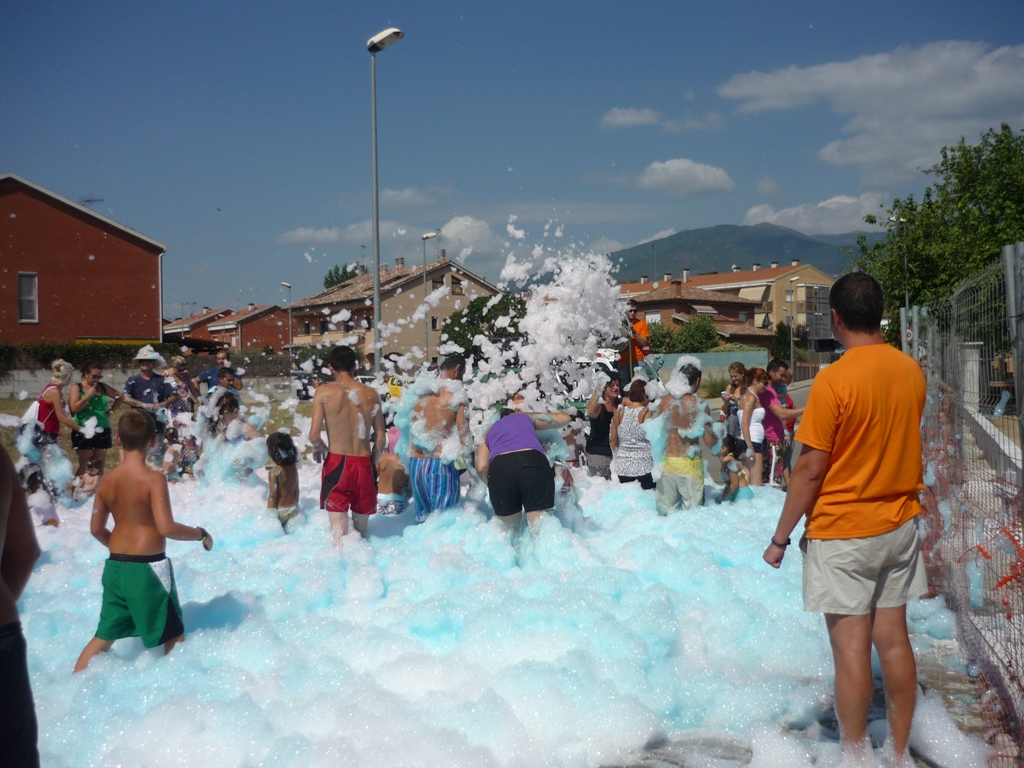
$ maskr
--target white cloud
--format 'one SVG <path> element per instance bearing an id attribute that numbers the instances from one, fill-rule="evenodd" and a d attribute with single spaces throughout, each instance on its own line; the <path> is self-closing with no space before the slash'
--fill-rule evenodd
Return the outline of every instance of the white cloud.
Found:
<path id="1" fill-rule="evenodd" d="M 818 150 L 819 158 L 831 164 L 860 166 L 864 182 L 876 185 L 918 176 L 918 171 L 938 162 L 940 147 L 956 144 L 961 137 L 974 144 L 982 132 L 1006 121 L 1018 129 L 1024 122 L 1024 46 L 992 48 L 982 42 L 942 41 L 915 48 L 901 47 L 891 52 L 804 68 L 794 66 L 768 73 L 752 72 L 735 76 L 718 88 L 719 96 L 740 100 L 739 112 L 752 113 L 775 109 L 791 109 L 821 101 L 828 102 L 834 112 L 851 116 L 843 131 L 850 136 L 836 139 Z"/>
<path id="2" fill-rule="evenodd" d="M 435 200 L 425 192 L 412 188 L 408 188 L 400 190 L 385 189 L 380 193 L 380 201 L 383 206 L 391 207 L 408 206 L 419 206 L 432 204 Z"/>
<path id="3" fill-rule="evenodd" d="M 305 243 L 315 243 L 336 242 L 341 239 L 341 230 L 338 228 L 329 228 L 317 229 L 306 227 L 302 227 L 282 234 L 278 238 L 278 242 Z"/>
<path id="4" fill-rule="evenodd" d="M 604 254 L 611 253 L 621 250 L 627 246 L 616 240 L 605 237 L 602 237 L 589 244 L 589 250 L 594 253 Z"/>
<path id="5" fill-rule="evenodd" d="M 486 222 L 469 216 L 455 216 L 441 228 L 441 247 L 446 248 L 449 253 L 471 249 L 467 256 L 471 254 L 475 256 L 498 253 L 502 250 L 503 240 L 497 236 Z"/>
<path id="6" fill-rule="evenodd" d="M 661 162 L 654 162 L 641 173 L 637 180 L 639 187 L 677 196 L 692 196 L 733 190 L 735 185 L 724 169 L 698 163 L 685 158 L 679 158 Z"/>
<path id="7" fill-rule="evenodd" d="M 758 181 L 756 186 L 758 194 L 759 194 L 765 197 L 770 197 L 778 194 L 780 187 L 778 182 L 773 176 L 765 175 Z"/>
<path id="8" fill-rule="evenodd" d="M 819 203 L 808 203 L 776 211 L 772 206 L 766 204 L 753 207 L 748 210 L 743 221 L 744 226 L 762 223 L 769 223 L 794 229 L 805 234 L 838 234 L 865 230 L 864 216 L 868 214 L 879 214 L 879 207 L 889 201 L 884 192 L 867 192 L 857 197 L 837 196 Z"/>
<path id="9" fill-rule="evenodd" d="M 640 109 L 632 108 L 612 108 L 602 117 L 601 122 L 602 127 L 615 128 L 630 127 L 659 124 L 661 113 L 655 110 L 647 108 Z"/>
<path id="10" fill-rule="evenodd" d="M 372 220 L 369 219 L 343 228 L 328 228 L 316 229 L 308 227 L 303 227 L 284 233 L 277 238 L 279 242 L 294 243 L 311 243 L 315 244 L 333 242 L 355 243 L 369 246 L 372 241 Z M 396 222 L 387 220 L 380 220 L 380 234 L 382 242 L 385 237 L 400 238 L 407 236 L 407 227 Z"/>
<path id="11" fill-rule="evenodd" d="M 666 132 L 675 133 L 687 130 L 716 130 L 720 128 L 724 121 L 720 113 L 712 111 L 701 117 L 671 118 L 662 119 L 662 113 L 656 110 L 648 108 L 613 108 L 602 116 L 600 125 L 605 128 L 630 128 L 639 126 L 660 125 Z"/>
<path id="12" fill-rule="evenodd" d="M 670 228 L 658 232 L 637 242 L 637 245 L 641 245 L 647 243 L 667 237 L 677 233 L 674 228 Z"/>

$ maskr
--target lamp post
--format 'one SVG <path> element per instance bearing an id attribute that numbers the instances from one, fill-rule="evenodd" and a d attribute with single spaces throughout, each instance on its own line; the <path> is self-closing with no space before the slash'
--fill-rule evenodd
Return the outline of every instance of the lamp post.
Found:
<path id="1" fill-rule="evenodd" d="M 426 240 L 437 237 L 437 232 L 426 233 L 421 236 L 423 249 L 423 298 L 425 307 L 424 324 L 424 352 L 425 364 L 429 365 L 429 348 L 428 321 L 429 307 L 426 303 L 427 297 L 427 272 L 426 247 Z"/>
<path id="2" fill-rule="evenodd" d="M 373 243 L 374 331 L 374 374 L 378 375 L 381 370 L 381 355 L 380 328 L 381 320 L 379 227 L 377 141 L 376 85 L 375 66 L 375 55 L 404 37 L 404 33 L 396 28 L 389 28 L 367 40 L 367 48 L 371 55 L 371 116 L 372 138 L 372 194 Z"/>
<path id="3" fill-rule="evenodd" d="M 904 274 L 905 296 L 905 307 L 909 312 L 909 280 L 907 254 L 906 244 L 904 243 L 903 252 L 904 250 Z M 907 221 L 905 218 L 898 218 L 894 216 L 889 216 L 889 222 L 898 225 Z"/>
<path id="4" fill-rule="evenodd" d="M 793 282 L 800 277 L 795 277 L 789 279 L 790 287 L 789 293 L 790 295 L 789 319 L 790 331 L 790 364 L 795 375 L 794 337 L 795 323 L 795 309 L 794 302 L 795 298 Z"/>
<path id="5" fill-rule="evenodd" d="M 289 354 L 290 360 L 294 359 L 293 340 L 292 307 L 292 285 L 287 282 L 281 282 L 281 285 L 287 288 L 289 301 L 288 310 L 289 332 Z"/>

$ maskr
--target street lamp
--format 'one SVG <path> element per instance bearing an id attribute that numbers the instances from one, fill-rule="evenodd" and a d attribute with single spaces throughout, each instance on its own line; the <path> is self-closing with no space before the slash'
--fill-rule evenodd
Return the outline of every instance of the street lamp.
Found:
<path id="1" fill-rule="evenodd" d="M 292 322 L 292 299 L 291 295 L 292 289 L 292 285 L 287 282 L 281 282 L 280 284 L 288 289 L 289 304 L 288 309 L 289 331 L 289 355 L 290 359 L 294 359 L 293 340 L 292 332 L 293 327 Z"/>
<path id="2" fill-rule="evenodd" d="M 793 282 L 799 278 L 799 276 L 790 278 L 789 282 L 790 286 L 789 292 L 790 296 L 789 318 L 790 332 L 790 362 L 794 375 L 796 372 L 795 368 L 794 345 L 795 315 L 795 310 L 794 301 L 795 299 Z"/>
<path id="3" fill-rule="evenodd" d="M 428 324 L 429 305 L 426 304 L 427 294 L 427 272 L 426 247 L 426 240 L 437 237 L 437 232 L 426 233 L 421 236 L 423 251 L 423 297 L 425 309 L 424 322 L 424 341 L 425 339 L 424 353 L 425 363 L 429 365 L 429 347 Z"/>
<path id="4" fill-rule="evenodd" d="M 377 134 L 375 55 L 404 37 L 404 33 L 396 28 L 389 28 L 367 40 L 367 48 L 371 55 L 371 108 L 372 140 L 372 183 L 373 253 L 374 321 L 374 372 L 377 376 L 381 370 L 381 354 L 380 329 L 381 321 L 379 225 L 378 189 Z"/>
<path id="5" fill-rule="evenodd" d="M 906 243 L 903 244 L 904 256 L 904 274 L 905 296 L 905 307 L 909 312 L 909 281 Z M 898 218 L 894 216 L 889 216 L 889 222 L 896 224 L 906 223 L 906 218 Z"/>

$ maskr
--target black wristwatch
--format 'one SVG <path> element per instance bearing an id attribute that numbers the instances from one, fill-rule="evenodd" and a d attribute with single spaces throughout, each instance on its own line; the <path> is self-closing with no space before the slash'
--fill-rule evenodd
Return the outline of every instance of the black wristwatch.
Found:
<path id="1" fill-rule="evenodd" d="M 782 543 L 776 542 L 773 535 L 771 540 L 771 544 L 777 547 L 785 549 L 787 547 L 792 543 L 791 538 L 787 538 L 786 542 Z"/>

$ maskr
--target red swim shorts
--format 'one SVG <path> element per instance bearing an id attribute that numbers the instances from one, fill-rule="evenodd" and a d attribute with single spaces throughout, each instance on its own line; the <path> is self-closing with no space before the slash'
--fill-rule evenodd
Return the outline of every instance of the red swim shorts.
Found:
<path id="1" fill-rule="evenodd" d="M 377 501 L 377 474 L 369 456 L 348 456 L 329 453 L 322 470 L 322 484 L 320 500 L 320 507 L 330 512 L 344 513 L 350 509 L 357 514 L 369 515 L 376 513 Z"/>

